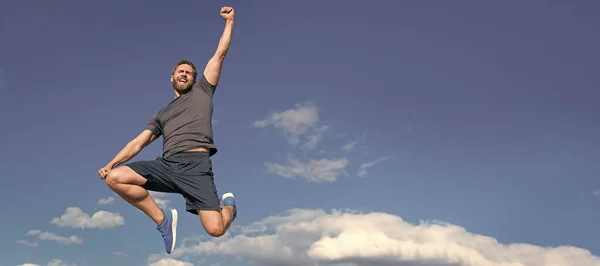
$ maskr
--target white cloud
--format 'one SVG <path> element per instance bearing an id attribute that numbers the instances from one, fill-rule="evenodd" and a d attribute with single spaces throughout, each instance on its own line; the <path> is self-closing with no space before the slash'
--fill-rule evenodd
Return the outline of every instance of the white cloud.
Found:
<path id="1" fill-rule="evenodd" d="M 317 145 L 322 139 L 322 134 L 328 129 L 328 125 L 318 126 L 319 118 L 319 113 L 317 108 L 312 105 L 302 105 L 298 104 L 293 108 L 281 112 L 269 114 L 264 120 L 255 121 L 254 124 L 255 127 L 263 128 L 269 126 L 282 130 L 284 135 L 288 138 L 288 142 L 292 145 L 298 145 L 301 137 L 305 137 L 305 143 L 301 146 L 304 148 L 311 149 L 315 149 Z"/>
<path id="2" fill-rule="evenodd" d="M 357 175 L 359 177 L 365 177 L 367 173 L 367 169 L 379 163 L 390 159 L 392 157 L 390 156 L 384 156 L 378 158 L 373 161 L 366 163 L 360 165 Z"/>
<path id="3" fill-rule="evenodd" d="M 110 253 L 116 256 L 128 257 L 129 254 L 125 252 L 119 251 L 117 252 L 112 252 Z"/>
<path id="4" fill-rule="evenodd" d="M 366 132 L 364 132 L 354 140 L 349 142 L 342 146 L 342 150 L 347 153 L 349 153 L 356 149 L 356 148 L 358 144 L 366 139 Z"/>
<path id="5" fill-rule="evenodd" d="M 32 247 L 38 246 L 39 244 L 39 242 L 35 241 L 19 240 L 17 240 L 16 243 Z"/>
<path id="6" fill-rule="evenodd" d="M 169 205 L 170 201 L 171 200 L 166 199 L 167 193 L 158 192 L 152 191 L 148 191 L 158 206 L 163 209 L 167 209 Z"/>
<path id="7" fill-rule="evenodd" d="M 254 126 L 261 128 L 270 126 L 281 131 L 291 145 L 294 146 L 299 145 L 302 149 L 314 151 L 322 156 L 326 152 L 322 149 L 318 149 L 318 145 L 323 141 L 323 137 L 330 129 L 329 125 L 320 124 L 319 109 L 313 105 L 305 105 L 297 104 L 292 108 L 279 112 L 269 114 L 264 120 L 255 121 Z M 336 181 L 340 174 L 347 174 L 345 171 L 349 164 L 348 159 L 344 158 L 311 158 L 307 160 L 299 160 L 296 156 L 292 156 L 284 162 L 266 162 L 265 167 L 267 171 L 289 179 L 296 180 L 296 178 L 302 178 L 311 183 L 332 182 Z"/>
<path id="8" fill-rule="evenodd" d="M 596 189 L 598 190 L 593 191 L 593 195 L 596 196 L 600 196 L 600 189 Z"/>
<path id="9" fill-rule="evenodd" d="M 395 265 L 400 266 L 416 265 L 427 266 L 543 266 L 551 265 L 572 266 L 591 266 L 600 264 L 600 258 L 591 254 L 588 250 L 570 246 L 545 247 L 522 243 L 503 244 L 491 237 L 471 233 L 459 226 L 437 222 L 411 224 L 394 215 L 385 213 L 361 213 L 350 211 L 337 211 L 327 212 L 319 210 L 293 209 L 281 216 L 271 216 L 237 230 L 238 234 L 202 242 L 189 246 L 182 246 L 174 251 L 173 256 L 198 256 L 213 255 L 225 258 L 233 256 L 252 261 L 258 265 L 342 265 L 365 266 Z"/>
<path id="10" fill-rule="evenodd" d="M 300 177 L 304 178 L 309 182 L 315 183 L 326 182 L 332 182 L 336 180 L 338 175 L 348 166 L 348 161 L 346 158 L 334 159 L 329 159 L 311 160 L 305 163 L 297 159 L 292 158 L 287 161 L 287 164 L 281 164 L 269 162 L 265 164 L 267 171 L 271 172 L 286 178 L 293 179 Z"/>
<path id="11" fill-rule="evenodd" d="M 153 254 L 148 257 L 147 261 L 147 265 L 150 266 L 195 266 L 192 263 L 183 261 L 177 260 L 164 254 Z"/>
<path id="12" fill-rule="evenodd" d="M 72 263 L 73 264 L 66 263 L 61 260 L 57 259 L 55 259 L 53 260 L 48 263 L 48 266 L 76 266 L 76 264 Z"/>
<path id="13" fill-rule="evenodd" d="M 306 136 L 306 141 L 302 146 L 302 147 L 307 149 L 312 150 L 316 149 L 319 142 L 321 142 L 323 134 L 329 129 L 329 126 L 325 125 L 314 129 L 313 133 Z"/>
<path id="14" fill-rule="evenodd" d="M 51 232 L 43 232 L 39 230 L 29 230 L 26 234 L 26 236 L 36 236 L 41 240 L 52 241 L 57 242 L 61 244 L 67 245 L 76 244 L 82 244 L 85 242 L 84 241 L 81 237 L 73 235 L 71 236 L 61 236 Z"/>
<path id="15" fill-rule="evenodd" d="M 83 229 L 86 228 L 103 229 L 114 228 L 121 226 L 125 224 L 124 219 L 119 213 L 115 213 L 104 211 L 99 211 L 95 213 L 91 216 L 83 211 L 79 208 L 75 207 L 68 207 L 65 213 L 60 217 L 56 217 L 51 220 L 51 224 L 61 227 L 66 227 L 79 228 Z"/>
<path id="16" fill-rule="evenodd" d="M 353 151 L 358 142 L 357 140 L 350 142 L 344 145 L 342 148 L 345 152 L 349 152 Z"/>
<path id="17" fill-rule="evenodd" d="M 115 198 L 113 197 L 109 197 L 107 198 L 103 198 L 98 201 L 99 206 L 100 205 L 104 205 L 109 204 L 115 201 Z"/>
<path id="18" fill-rule="evenodd" d="M 59 259 L 54 259 L 52 260 L 46 264 L 44 265 L 47 266 L 76 266 L 76 264 L 68 264 Z M 18 266 L 41 266 L 41 265 L 30 263 L 25 263 Z"/>
<path id="19" fill-rule="evenodd" d="M 194 266 L 194 264 L 187 262 L 177 260 L 170 258 L 166 258 L 159 260 L 151 264 L 148 265 L 150 266 Z"/>

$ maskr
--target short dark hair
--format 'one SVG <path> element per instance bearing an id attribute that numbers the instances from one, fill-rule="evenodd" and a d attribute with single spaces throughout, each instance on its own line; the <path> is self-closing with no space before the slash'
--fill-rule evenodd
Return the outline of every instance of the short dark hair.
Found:
<path id="1" fill-rule="evenodd" d="M 172 74 L 174 74 L 176 69 L 179 65 L 185 64 L 190 65 L 193 69 L 193 76 L 195 81 L 197 77 L 197 69 L 196 67 L 191 61 L 187 60 L 181 60 L 177 62 L 174 67 L 173 70 Z"/>

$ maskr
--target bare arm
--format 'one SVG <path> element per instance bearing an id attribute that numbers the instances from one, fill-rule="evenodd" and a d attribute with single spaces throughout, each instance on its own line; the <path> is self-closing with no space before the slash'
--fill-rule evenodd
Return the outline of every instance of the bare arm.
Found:
<path id="1" fill-rule="evenodd" d="M 225 27 L 221 37 L 219 41 L 217 49 L 214 55 L 208 62 L 205 68 L 204 73 L 206 78 L 209 83 L 216 86 L 219 80 L 223 63 L 230 46 L 234 24 L 234 12 L 233 8 L 227 6 L 222 8 L 220 13 L 221 17 L 225 20 Z"/>
<path id="2" fill-rule="evenodd" d="M 153 134 L 150 130 L 145 129 L 145 130 L 141 132 L 138 136 L 133 139 L 106 165 L 108 171 L 116 166 L 128 161 L 135 156 L 144 148 L 150 144 L 157 139 L 157 136 Z"/>

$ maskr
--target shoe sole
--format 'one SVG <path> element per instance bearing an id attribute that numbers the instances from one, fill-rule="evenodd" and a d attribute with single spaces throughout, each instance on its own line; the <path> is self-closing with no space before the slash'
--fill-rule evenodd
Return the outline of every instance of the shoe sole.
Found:
<path id="1" fill-rule="evenodd" d="M 171 225 L 173 238 L 171 250 L 171 252 L 173 251 L 176 243 L 177 227 L 178 215 L 177 210 L 173 209 L 171 210 L 172 216 L 172 221 Z"/>
<path id="2" fill-rule="evenodd" d="M 226 193 L 222 195 L 222 199 L 224 199 L 228 197 L 233 197 L 235 200 L 235 195 L 234 197 L 233 193 Z"/>
<path id="3" fill-rule="evenodd" d="M 222 195 L 222 199 L 225 200 L 225 199 L 230 197 L 233 198 L 234 204 L 235 205 L 225 205 L 228 206 L 234 206 L 235 208 L 235 213 L 233 215 L 232 223 L 237 217 L 237 207 L 235 203 L 235 197 L 233 193 L 229 192 Z"/>

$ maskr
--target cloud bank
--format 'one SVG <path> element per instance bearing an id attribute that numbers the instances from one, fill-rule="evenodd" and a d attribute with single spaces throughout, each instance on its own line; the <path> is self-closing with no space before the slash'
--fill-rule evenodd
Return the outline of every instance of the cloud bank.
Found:
<path id="1" fill-rule="evenodd" d="M 265 266 L 347 265 L 360 266 L 407 265 L 424 266 L 547 266 L 551 265 L 572 266 L 585 266 L 600 265 L 600 258 L 593 255 L 587 250 L 571 246 L 545 247 L 522 243 L 504 244 L 489 236 L 470 233 L 464 227 L 438 222 L 423 222 L 419 224 L 412 224 L 395 215 L 378 212 L 364 213 L 336 210 L 328 212 L 322 210 L 292 209 L 283 215 L 268 217 L 247 226 L 237 227 L 225 237 L 208 241 L 192 242 L 192 245 L 182 246 L 175 250 L 173 256 L 199 256 L 212 255 L 224 258 L 234 256 Z"/>

